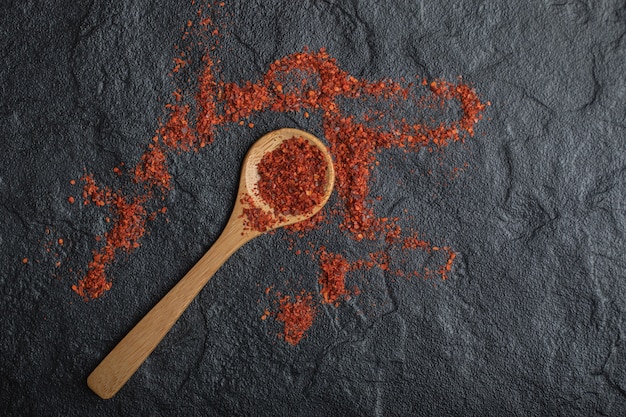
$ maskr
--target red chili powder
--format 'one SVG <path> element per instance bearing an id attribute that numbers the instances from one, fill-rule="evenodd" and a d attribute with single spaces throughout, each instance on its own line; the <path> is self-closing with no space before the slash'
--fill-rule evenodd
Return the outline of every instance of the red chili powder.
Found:
<path id="1" fill-rule="evenodd" d="M 341 298 L 349 294 L 345 287 L 345 277 L 350 268 L 350 264 L 344 257 L 339 254 L 333 254 L 328 252 L 322 247 L 319 260 L 321 271 L 318 281 L 321 287 L 320 293 L 324 303 L 331 304 L 336 304 Z"/>
<path id="2" fill-rule="evenodd" d="M 320 112 L 323 117 L 324 134 L 334 158 L 336 171 L 336 188 L 343 203 L 343 217 L 342 228 L 350 232 L 357 241 L 366 238 L 372 240 L 386 227 L 374 214 L 369 196 L 369 182 L 378 151 L 393 147 L 417 150 L 432 144 L 442 148 L 453 141 L 463 140 L 464 135 L 473 136 L 473 125 L 481 118 L 484 107 L 473 90 L 467 86 L 438 80 L 431 87 L 429 92 L 433 98 L 458 102 L 462 112 L 459 120 L 432 126 L 422 123 L 410 123 L 405 119 L 394 120 L 387 126 L 378 126 L 356 121 L 355 116 L 342 114 L 340 100 L 368 97 L 393 103 L 403 103 L 417 86 L 410 83 L 405 86 L 391 80 L 372 82 L 357 79 L 339 68 L 335 61 L 323 49 L 316 53 L 306 51 L 293 54 L 274 62 L 258 83 L 246 82 L 241 86 L 233 83 L 220 83 L 223 93 L 218 95 L 224 103 L 224 120 L 234 122 L 246 118 L 256 112 L 269 110 L 277 112 L 296 112 L 306 109 Z M 298 85 L 285 88 L 285 81 L 292 73 L 305 74 L 310 81 L 304 89 Z"/>
<path id="3" fill-rule="evenodd" d="M 290 139 L 283 141 L 279 147 L 263 156 L 257 167 L 259 175 L 258 188 L 259 195 L 277 214 L 288 215 L 303 215 L 309 213 L 324 199 L 327 165 L 324 155 L 321 150 L 302 137 L 294 137 Z"/>
<path id="4" fill-rule="evenodd" d="M 243 212 L 242 216 L 244 219 L 244 227 L 248 230 L 253 230 L 261 232 L 264 232 L 270 229 L 277 223 L 278 219 L 274 214 L 270 213 L 255 205 L 251 195 L 245 194 L 241 198 L 241 202 L 243 206 Z"/>
<path id="5" fill-rule="evenodd" d="M 154 218 L 147 215 L 146 203 L 160 195 L 162 199 L 172 187 L 168 161 L 171 156 L 184 152 L 195 152 L 214 141 L 217 127 L 232 124 L 254 126 L 247 119 L 264 111 L 301 113 L 306 119 L 315 114 L 321 117 L 321 129 L 334 159 L 338 205 L 327 211 L 328 215 L 339 216 L 340 229 L 357 241 L 366 240 L 391 248 L 369 253 L 361 259 L 348 261 L 340 255 L 320 252 L 319 301 L 336 305 L 349 293 L 345 287 L 346 272 L 362 268 L 376 268 L 399 275 L 403 272 L 391 254 L 395 248 L 400 251 L 416 250 L 442 253 L 447 259 L 436 269 L 424 268 L 423 277 L 437 275 L 446 280 L 452 269 L 456 254 L 449 246 L 435 246 L 419 238 L 413 230 L 401 230 L 398 219 L 377 216 L 374 209 L 375 198 L 369 194 L 372 175 L 382 150 L 394 148 L 415 152 L 425 149 L 433 151 L 473 136 L 476 123 L 482 119 L 486 104 L 482 103 L 473 88 L 461 81 L 418 79 L 414 82 L 359 79 L 344 71 L 323 48 L 314 53 L 306 49 L 274 61 L 257 81 L 221 82 L 212 53 L 219 41 L 220 34 L 212 18 L 201 8 L 194 20 L 185 26 L 183 39 L 190 43 L 174 62 L 174 82 L 186 86 L 194 41 L 190 38 L 194 36 L 203 41 L 212 39 L 214 46 L 205 46 L 202 58 L 203 67 L 194 92 L 177 86 L 173 94 L 173 102 L 166 105 L 165 123 L 157 129 L 157 135 L 130 175 L 135 182 L 144 184 L 143 194 L 98 187 L 92 177 L 84 176 L 83 203 L 108 208 L 112 219 L 111 229 L 104 235 L 104 246 L 94 253 L 86 274 L 73 289 L 86 298 L 96 298 L 110 288 L 111 283 L 106 274 L 107 267 L 113 262 L 118 251 L 128 251 L 138 247 L 145 232 L 145 222 Z M 313 322 L 316 298 L 309 294 L 280 299 L 280 311 L 275 317 L 285 326 L 284 339 L 292 344 L 298 343 Z M 245 207 L 246 226 L 256 230 L 267 230 L 275 218 L 254 205 L 249 195 L 240 196 Z M 285 185 L 268 175 L 264 180 L 273 192 L 266 201 L 281 201 L 274 209 L 280 212 L 290 206 L 289 201 L 280 200 L 279 196 L 294 196 L 283 189 L 274 189 Z M 290 227 L 301 235 L 310 229 L 322 225 L 323 216 L 319 213 L 313 219 Z M 457 117 L 438 121 L 430 114 L 438 110 L 444 115 L 446 108 L 457 108 Z M 362 114 L 352 114 L 345 111 L 348 101 L 365 110 Z M 400 116 L 403 109 L 413 109 L 415 116 Z M 318 244 L 311 243 L 311 252 L 319 253 Z M 430 110 L 429 116 L 420 116 L 419 109 Z M 307 161 L 299 160 L 293 166 L 298 167 Z"/>
<path id="6" fill-rule="evenodd" d="M 93 259 L 88 265 L 87 273 L 72 289 L 84 299 L 97 298 L 111 288 L 111 281 L 107 279 L 106 268 L 114 261 L 117 251 L 131 252 L 139 246 L 139 241 L 145 233 L 146 211 L 144 206 L 147 196 L 139 196 L 131 198 L 113 193 L 109 188 L 101 190 L 90 175 L 85 175 L 82 179 L 85 183 L 83 190 L 84 204 L 86 205 L 92 202 L 98 206 L 109 206 L 114 219 L 113 226 L 104 236 L 105 245 L 98 251 L 93 251 Z"/>
<path id="7" fill-rule="evenodd" d="M 149 145 L 149 150 L 141 156 L 140 161 L 135 168 L 134 177 L 135 182 L 143 182 L 147 183 L 147 188 L 159 187 L 168 191 L 171 187 L 171 175 L 168 170 L 167 165 L 167 158 L 162 148 L 158 143 L 158 138 L 155 137 L 152 144 Z"/>
<path id="8" fill-rule="evenodd" d="M 258 195 L 269 205 L 273 212 L 268 212 L 256 206 L 252 197 L 245 193 L 240 200 L 243 206 L 244 228 L 264 232 L 271 229 L 287 215 L 300 215 L 308 213 L 323 200 L 325 192 L 325 181 L 327 169 L 326 161 L 321 150 L 301 137 L 293 137 L 282 142 L 280 146 L 273 150 L 264 154 L 257 166 L 259 177 L 257 188 Z"/>
<path id="9" fill-rule="evenodd" d="M 297 345 L 311 326 L 315 318 L 316 310 L 313 300 L 313 295 L 304 293 L 295 296 L 295 300 L 288 296 L 281 297 L 279 301 L 279 311 L 275 318 L 284 324 L 284 331 L 280 335 L 284 340 L 292 345 Z"/>

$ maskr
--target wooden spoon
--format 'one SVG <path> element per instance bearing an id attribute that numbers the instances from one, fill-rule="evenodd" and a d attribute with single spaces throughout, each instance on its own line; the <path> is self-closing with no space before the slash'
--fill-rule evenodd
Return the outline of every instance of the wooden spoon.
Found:
<path id="1" fill-rule="evenodd" d="M 156 347 L 212 276 L 235 251 L 247 242 L 263 233 L 245 226 L 242 196 L 249 195 L 256 207 L 267 209 L 269 205 L 259 197 L 256 187 L 259 178 L 257 166 L 264 154 L 277 148 L 282 142 L 295 136 L 304 138 L 323 152 L 327 165 L 324 196 L 321 202 L 306 214 L 282 216 L 270 230 L 305 220 L 317 213 L 326 203 L 332 191 L 335 177 L 331 156 L 322 142 L 314 136 L 306 132 L 295 129 L 285 128 L 268 133 L 258 140 L 249 150 L 244 160 L 240 179 L 238 195 L 230 218 L 222 233 L 209 250 L 192 268 L 146 315 L 117 345 L 96 368 L 87 379 L 88 386 L 99 396 L 104 399 L 110 398 L 116 394 Z"/>

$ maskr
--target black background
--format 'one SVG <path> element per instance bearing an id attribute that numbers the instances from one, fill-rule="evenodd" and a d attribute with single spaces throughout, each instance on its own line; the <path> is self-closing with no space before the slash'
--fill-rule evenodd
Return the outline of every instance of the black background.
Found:
<path id="1" fill-rule="evenodd" d="M 242 157 L 254 140 L 270 130 L 288 126 L 322 133 L 319 119 L 298 114 L 255 114 L 255 126 L 220 130 L 215 143 L 198 153 L 175 155 L 170 159 L 175 187 L 167 198 L 168 213 L 151 224 L 140 248 L 112 265 L 113 288 L 99 300 L 84 302 L 70 289 L 87 263 L 97 244 L 92 237 L 108 230 L 100 211 L 67 202 L 68 195 L 80 196 L 80 187 L 68 183 L 89 171 L 105 184 L 117 184 L 112 168 L 123 161 L 132 167 L 150 143 L 174 86 L 169 74 L 185 21 L 194 17 L 197 6 L 189 2 L 139 1 L 128 2 L 4 1 L 0 7 L 0 139 L 2 159 L 0 166 L 0 406 L 3 415 L 89 415 L 336 416 L 483 415 L 620 416 L 626 414 L 626 250 L 626 134 L 626 6 L 623 1 L 582 1 L 488 2 L 272 1 L 228 2 L 214 17 L 223 35 L 216 57 L 221 59 L 220 77 L 225 81 L 258 80 L 273 61 L 308 46 L 314 51 L 324 46 L 345 71 L 365 79 L 463 76 L 490 105 L 475 137 L 435 154 L 425 152 L 406 157 L 390 152 L 382 155 L 371 194 L 383 196 L 376 209 L 381 216 L 412 212 L 412 226 L 433 241 L 451 245 L 459 254 L 449 280 L 398 280 L 373 269 L 366 277 L 358 304 L 323 308 L 305 339 L 295 347 L 278 340 L 274 321 L 259 318 L 272 303 L 264 293 L 266 287 L 316 290 L 315 265 L 291 252 L 282 232 L 255 240 L 233 255 L 128 384 L 112 400 L 102 401 L 86 387 L 86 377 L 105 355 L 213 243 L 229 215 Z M 337 233 L 328 244 L 347 253 L 360 253 L 361 247 Z M 454 166 L 469 165 L 454 181 L 445 181 Z M 367 318 L 358 318 L 359 302 Z"/>

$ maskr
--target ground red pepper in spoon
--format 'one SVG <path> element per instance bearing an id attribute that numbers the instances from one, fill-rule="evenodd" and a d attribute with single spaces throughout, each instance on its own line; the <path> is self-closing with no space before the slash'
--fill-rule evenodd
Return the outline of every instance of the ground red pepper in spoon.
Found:
<path id="1" fill-rule="evenodd" d="M 321 202 L 324 196 L 324 183 L 326 175 L 327 167 L 324 157 L 320 149 L 310 144 L 306 139 L 299 137 L 294 137 L 282 143 L 277 149 L 265 154 L 258 165 L 258 171 L 260 178 L 258 182 L 258 191 L 262 199 L 279 215 L 299 215 L 308 213 Z"/>

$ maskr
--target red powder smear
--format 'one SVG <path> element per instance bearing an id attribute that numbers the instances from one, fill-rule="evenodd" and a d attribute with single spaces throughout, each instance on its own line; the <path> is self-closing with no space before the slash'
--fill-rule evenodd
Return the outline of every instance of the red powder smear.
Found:
<path id="1" fill-rule="evenodd" d="M 326 177 L 327 165 L 324 155 L 321 150 L 302 137 L 294 137 L 290 139 L 283 141 L 279 147 L 263 156 L 258 164 L 257 169 L 259 174 L 258 189 L 259 195 L 277 214 L 288 215 L 303 215 L 309 213 L 322 202 L 326 188 Z"/>
<path id="2" fill-rule="evenodd" d="M 350 268 L 349 262 L 342 256 L 338 254 L 334 254 L 327 252 L 323 247 L 320 254 L 320 261 L 321 273 L 318 279 L 321 288 L 320 293 L 325 303 L 330 304 L 336 304 L 341 298 L 349 294 L 345 287 L 345 277 Z"/>
<path id="3" fill-rule="evenodd" d="M 145 233 L 146 222 L 155 220 L 158 213 L 165 214 L 166 206 L 148 216 L 146 207 L 147 203 L 159 196 L 163 199 L 172 186 L 168 163 L 168 153 L 174 151 L 178 153 L 196 151 L 212 141 L 214 128 L 217 123 L 215 112 L 213 65 L 211 59 L 205 58 L 206 67 L 199 83 L 201 89 L 197 98 L 202 120 L 197 122 L 198 131 L 189 118 L 190 105 L 181 103 L 184 97 L 179 88 L 175 89 L 173 95 L 175 102 L 166 105 L 166 123 L 157 129 L 157 134 L 130 174 L 132 182 L 144 184 L 143 194 L 137 195 L 134 191 L 120 190 L 114 192 L 108 187 L 100 188 L 91 174 L 84 176 L 83 198 L 85 206 L 92 203 L 99 207 L 108 207 L 110 216 L 105 217 L 106 222 L 112 224 L 111 229 L 103 236 L 96 236 L 96 241 L 104 241 L 104 246 L 99 250 L 93 252 L 93 258 L 88 264 L 87 272 L 72 289 L 87 300 L 99 297 L 111 288 L 111 282 L 107 275 L 106 269 L 115 261 L 117 252 L 124 251 L 129 252 L 140 246 L 141 239 Z M 185 31 L 184 39 L 191 33 L 202 37 L 208 29 L 215 33 L 215 29 L 207 27 L 212 23 L 210 19 L 204 16 L 204 9 L 201 5 L 197 17 L 200 22 L 197 29 Z M 175 58 L 172 75 L 177 76 L 191 62 L 181 50 L 179 58 Z M 71 197 L 67 200 L 72 204 L 75 198 Z M 113 171 L 120 175 L 122 171 L 118 169 Z"/>
<path id="4" fill-rule="evenodd" d="M 431 247 L 430 243 L 424 240 L 420 239 L 418 235 L 415 232 L 412 236 L 404 238 L 402 246 L 403 249 L 421 249 L 429 252 Z"/>
<path id="5" fill-rule="evenodd" d="M 419 237 L 416 232 L 412 236 L 406 237 L 402 240 L 402 250 L 412 250 L 419 249 L 429 253 L 436 252 L 445 253 L 446 259 L 444 263 L 434 272 L 426 268 L 424 276 L 425 278 L 429 278 L 434 274 L 440 276 L 442 280 L 446 280 L 452 268 L 456 254 L 452 248 L 448 246 L 443 246 L 441 247 L 435 246 Z M 414 273 L 413 275 L 418 275 Z"/>
<path id="6" fill-rule="evenodd" d="M 293 345 L 297 345 L 311 326 L 315 318 L 316 310 L 313 300 L 313 295 L 306 293 L 295 296 L 295 300 L 288 296 L 281 297 L 279 301 L 279 311 L 275 318 L 284 324 L 284 331 L 280 336 L 287 342 Z"/>
<path id="7" fill-rule="evenodd" d="M 106 188 L 102 191 L 97 185 L 95 181 L 91 175 L 86 175 L 81 178 L 85 183 L 83 190 L 83 201 L 84 205 L 88 205 L 92 201 L 97 207 L 102 207 L 106 205 L 111 201 L 112 195 L 110 189 Z"/>

